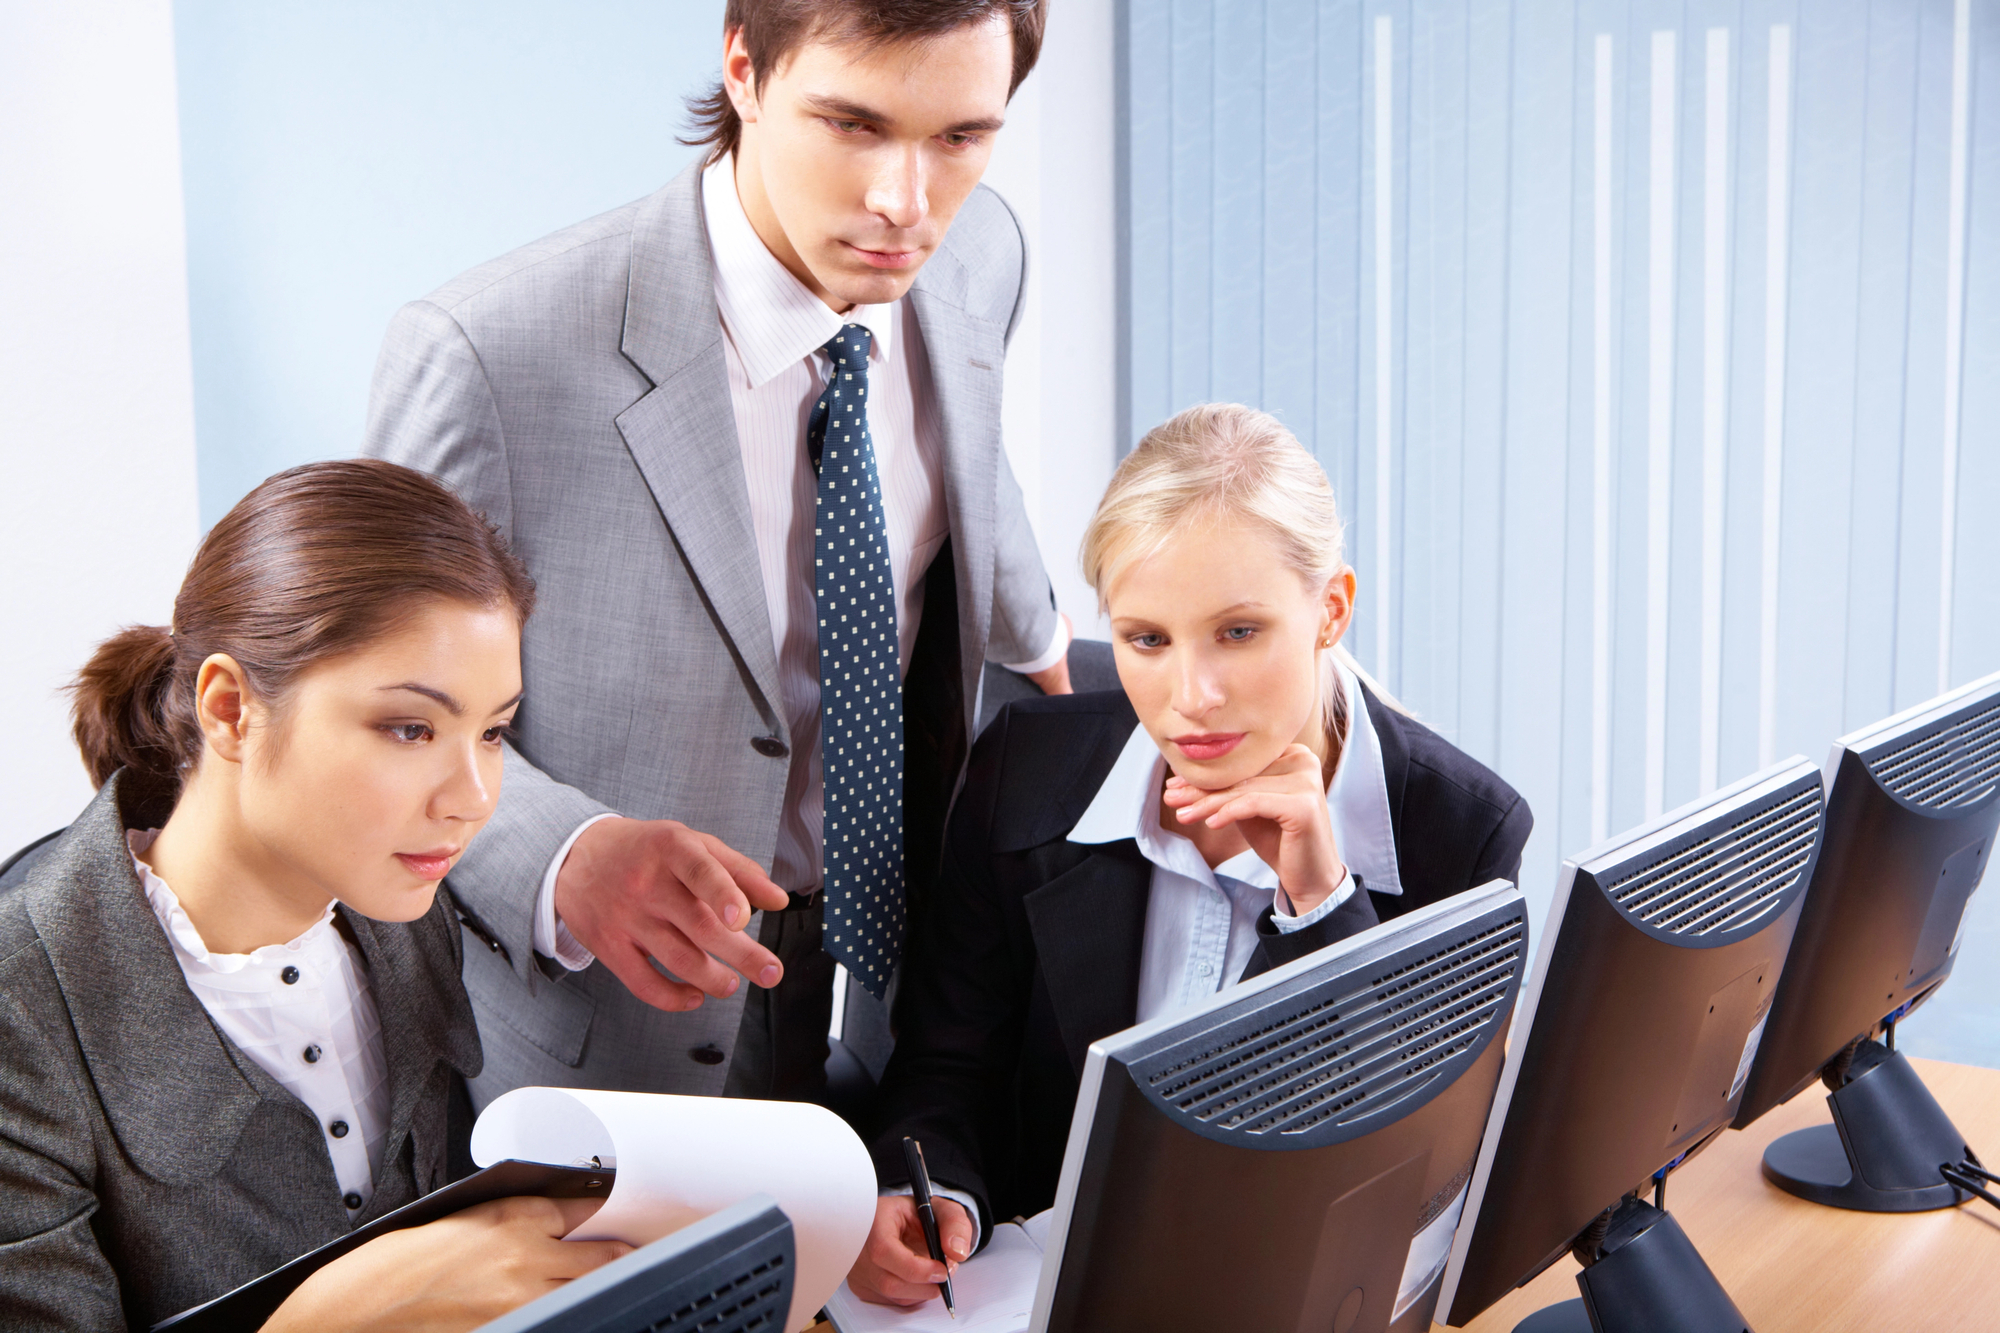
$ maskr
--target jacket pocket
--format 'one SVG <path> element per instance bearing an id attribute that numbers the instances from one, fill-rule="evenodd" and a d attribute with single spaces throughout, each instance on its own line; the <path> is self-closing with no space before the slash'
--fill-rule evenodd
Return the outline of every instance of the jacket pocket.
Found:
<path id="1" fill-rule="evenodd" d="M 540 980 L 532 992 L 498 951 L 494 951 L 476 935 L 465 941 L 463 980 L 476 1011 L 515 1033 L 546 1054 L 572 1068 L 580 1062 L 594 1012 L 594 1001 L 571 975 L 559 981 Z"/>

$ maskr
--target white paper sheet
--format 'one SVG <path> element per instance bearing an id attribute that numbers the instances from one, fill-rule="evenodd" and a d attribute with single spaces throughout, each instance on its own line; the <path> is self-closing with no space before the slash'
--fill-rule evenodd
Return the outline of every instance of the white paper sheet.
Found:
<path id="1" fill-rule="evenodd" d="M 1020 1224 L 1000 1224 L 985 1248 L 958 1268 L 953 1278 L 956 1320 L 946 1311 L 941 1298 L 909 1310 L 863 1302 L 843 1283 L 825 1305 L 838 1333 L 1024 1333 L 1029 1328 L 1051 1213 L 1045 1212 Z"/>
<path id="2" fill-rule="evenodd" d="M 878 1188 L 867 1150 L 846 1123 L 824 1108 L 802 1103 L 529 1087 L 506 1092 L 487 1107 L 474 1127 L 470 1149 L 479 1166 L 510 1158 L 561 1165 L 599 1163 L 618 1172 L 605 1205 L 573 1235 L 578 1239 L 617 1239 L 637 1246 L 651 1242 L 761 1191 L 772 1196 L 792 1221 L 798 1260 L 788 1330 L 804 1328 L 843 1280 L 872 1228 Z"/>

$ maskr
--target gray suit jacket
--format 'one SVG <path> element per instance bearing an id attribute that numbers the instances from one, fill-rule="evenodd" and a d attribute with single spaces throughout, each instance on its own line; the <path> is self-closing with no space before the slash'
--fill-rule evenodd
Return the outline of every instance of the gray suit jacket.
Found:
<path id="1" fill-rule="evenodd" d="M 779 830 L 790 745 L 726 369 L 696 167 L 652 195 L 472 270 L 395 316 L 375 373 L 364 451 L 436 474 L 504 530 L 536 579 L 540 598 L 523 643 L 526 695 L 497 813 L 450 879 L 471 931 L 466 975 L 488 1060 L 475 1102 L 524 1083 L 714 1095 L 722 1090 L 746 991 L 688 1013 L 664 1014 L 637 1001 L 602 964 L 570 976 L 532 953 L 532 911 L 541 878 L 565 838 L 586 818 L 609 808 L 634 817 L 679 819 L 769 866 Z M 938 861 L 945 810 L 964 765 L 984 660 L 1021 661 L 1041 653 L 1055 629 L 1051 591 L 1000 437 L 1001 374 L 1007 339 L 1021 308 L 1025 252 L 1016 218 L 997 195 L 981 187 L 967 202 L 911 290 L 940 406 L 950 539 L 927 575 L 924 615 L 906 684 L 906 861 L 915 911 Z"/>
<path id="2" fill-rule="evenodd" d="M 123 829 L 154 824 L 120 798 L 117 774 L 18 888 L 0 899 L 0 1321 L 9 1330 L 142 1330 L 349 1232 L 351 1226 L 315 1115 L 217 1031 L 191 990 L 131 866 Z M 392 1089 L 391 1119 L 376 1191 L 358 1221 L 369 1221 L 445 1183 L 450 1072 L 477 1073 L 481 1059 L 469 1007 L 459 982 L 459 937 L 445 892 L 431 912 L 412 924 L 377 923 L 340 909 L 341 919 L 363 955 L 381 1022 Z"/>

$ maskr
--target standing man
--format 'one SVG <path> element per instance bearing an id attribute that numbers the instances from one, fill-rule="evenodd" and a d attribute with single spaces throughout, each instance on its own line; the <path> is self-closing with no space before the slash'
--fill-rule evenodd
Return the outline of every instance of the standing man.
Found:
<path id="1" fill-rule="evenodd" d="M 729 0 L 721 84 L 694 107 L 708 158 L 651 196 L 478 267 L 396 315 L 377 365 L 364 451 L 433 472 L 501 526 L 538 581 L 538 613 L 523 644 L 526 691 L 499 811 L 450 881 L 472 933 L 465 972 L 487 1057 L 474 1101 L 526 1084 L 804 1098 L 823 1094 L 835 963 L 881 1000 L 938 861 L 944 815 L 967 754 L 983 661 L 1006 662 L 1050 691 L 1067 690 L 1067 636 L 1000 441 L 1001 366 L 1024 297 L 1023 237 L 1005 202 L 979 184 L 1012 94 L 1038 56 L 1047 0 Z"/>

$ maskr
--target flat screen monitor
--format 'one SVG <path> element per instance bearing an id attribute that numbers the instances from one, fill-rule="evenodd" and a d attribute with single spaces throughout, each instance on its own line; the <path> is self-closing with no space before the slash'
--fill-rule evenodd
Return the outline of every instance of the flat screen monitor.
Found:
<path id="1" fill-rule="evenodd" d="M 1596 1317 L 1574 1301 L 1557 1307 L 1535 1327 L 1729 1330 L 1742 1327 L 1741 1316 L 1669 1215 L 1639 1196 L 1730 1124 L 1775 993 L 1817 848 L 1823 807 L 1819 772 L 1800 756 L 1566 861 L 1510 1037 L 1512 1056 L 1500 1085 L 1447 1271 L 1440 1306 L 1449 1324 L 1461 1326 L 1568 1253 L 1585 1263 L 1578 1282 Z M 1682 1293 L 1662 1303 L 1654 1287 Z"/>
<path id="2" fill-rule="evenodd" d="M 768 1195 L 756 1195 L 607 1264 L 483 1326 L 478 1333 L 712 1333 L 793 1333 L 784 1327 L 791 1304 L 795 1257 L 792 1223 Z"/>
<path id="3" fill-rule="evenodd" d="M 1776 999 L 1736 1120 L 1739 1128 L 1818 1081 L 1829 1089 L 1835 1123 L 1787 1135 L 1766 1152 L 1765 1175 L 1783 1188 L 1820 1202 L 1873 1211 L 1911 1211 L 1960 1203 L 1968 1196 L 1940 1173 L 1942 1164 L 1969 1166 L 1966 1143 L 1892 1044 L 1897 1023 L 1941 988 L 1958 958 L 1969 901 L 1984 875 L 2000 820 L 2000 675 L 1994 675 L 1837 740 L 1823 768 L 1827 802 L 1823 843 Z"/>
<path id="4" fill-rule="evenodd" d="M 1148 1333 L 1183 1328 L 1361 1333 L 1428 1328 L 1437 1281 L 1499 1075 L 1503 1034 L 1527 956 L 1524 902 L 1511 885 L 1496 882 L 1411 913 L 1220 993 L 1196 1010 L 1127 1029 L 1090 1047 L 1042 1262 L 1031 1327 L 1038 1333 Z"/>

